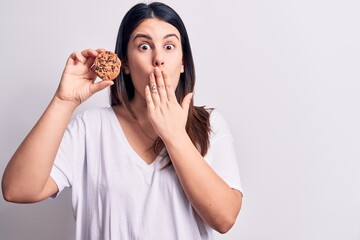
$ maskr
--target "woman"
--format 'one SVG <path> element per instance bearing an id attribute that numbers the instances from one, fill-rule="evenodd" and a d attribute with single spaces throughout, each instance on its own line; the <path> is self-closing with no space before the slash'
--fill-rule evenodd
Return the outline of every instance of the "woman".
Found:
<path id="1" fill-rule="evenodd" d="M 120 27 L 115 51 L 122 61 L 120 76 L 114 82 L 108 81 L 95 82 L 96 74 L 90 69 L 95 57 L 105 49 L 89 49 L 71 54 L 67 62 L 58 88 L 47 109 L 12 157 L 4 173 L 2 184 L 4 197 L 8 201 L 24 203 L 37 202 L 50 197 L 54 197 L 65 187 L 72 187 L 72 199 L 76 220 L 76 239 L 213 239 L 213 229 L 224 234 L 232 227 L 241 208 L 242 196 L 239 175 L 231 136 L 224 120 L 217 111 L 193 106 L 192 96 L 195 80 L 194 66 L 187 32 L 181 19 L 173 9 L 161 3 L 136 4 L 125 16 Z M 93 94 L 111 86 L 111 107 L 90 109 L 70 120 L 74 110 Z"/>

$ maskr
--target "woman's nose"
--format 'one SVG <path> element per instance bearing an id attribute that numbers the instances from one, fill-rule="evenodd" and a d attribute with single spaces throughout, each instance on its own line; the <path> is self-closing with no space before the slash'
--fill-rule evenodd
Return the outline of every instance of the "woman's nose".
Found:
<path id="1" fill-rule="evenodd" d="M 159 52 L 157 51 L 154 56 L 153 63 L 154 66 L 159 67 L 163 66 L 164 64 L 164 60 L 163 55 Z"/>
<path id="2" fill-rule="evenodd" d="M 158 60 L 156 60 L 154 65 L 158 67 L 159 67 L 165 64 L 163 63 L 165 62 Z"/>

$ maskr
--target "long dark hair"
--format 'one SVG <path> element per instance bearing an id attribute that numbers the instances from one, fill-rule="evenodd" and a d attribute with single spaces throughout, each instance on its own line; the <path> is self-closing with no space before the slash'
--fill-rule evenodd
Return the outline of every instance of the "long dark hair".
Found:
<path id="1" fill-rule="evenodd" d="M 120 26 L 116 43 L 115 52 L 124 64 L 127 60 L 127 52 L 130 36 L 137 26 L 143 21 L 150 18 L 156 18 L 166 22 L 174 26 L 180 33 L 183 55 L 184 72 L 180 76 L 179 82 L 175 92 L 178 102 L 181 103 L 187 94 L 194 91 L 195 79 L 195 69 L 189 40 L 185 26 L 179 15 L 170 7 L 162 3 L 156 2 L 150 4 L 140 3 L 135 5 L 127 12 L 122 21 Z M 209 112 L 203 107 L 197 107 L 193 105 L 193 101 L 191 101 L 186 128 L 187 133 L 194 144 L 198 149 L 202 156 L 206 155 L 209 145 L 209 132 L 210 134 Z M 130 102 L 134 96 L 134 86 L 132 82 L 131 75 L 125 74 L 122 68 L 120 74 L 115 80 L 110 89 L 110 98 L 111 106 L 120 105 L 124 105 L 136 120 L 136 116 L 130 105 Z M 159 137 L 153 146 L 156 153 L 165 145 Z"/>

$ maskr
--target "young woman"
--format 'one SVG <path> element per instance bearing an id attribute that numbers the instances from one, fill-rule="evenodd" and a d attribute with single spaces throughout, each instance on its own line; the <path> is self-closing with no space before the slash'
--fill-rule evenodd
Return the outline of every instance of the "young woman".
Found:
<path id="1" fill-rule="evenodd" d="M 96 56 L 105 49 L 89 49 L 72 53 L 67 61 L 59 86 L 47 109 L 12 157 L 4 173 L 2 183 L 3 195 L 7 201 L 23 203 L 36 202 L 56 195 L 65 187 L 72 187 L 72 199 L 76 220 L 76 239 L 213 239 L 213 229 L 224 234 L 232 227 L 241 208 L 242 198 L 240 178 L 231 135 L 224 119 L 218 111 L 193 106 L 192 95 L 195 82 L 194 65 L 189 41 L 184 24 L 176 12 L 168 6 L 161 3 L 136 4 L 125 16 L 120 27 L 115 51 L 122 62 L 120 76 L 113 81 L 95 82 L 96 75 L 90 68 Z M 111 107 L 90 109 L 71 119 L 74 110 L 93 94 L 110 86 Z"/>

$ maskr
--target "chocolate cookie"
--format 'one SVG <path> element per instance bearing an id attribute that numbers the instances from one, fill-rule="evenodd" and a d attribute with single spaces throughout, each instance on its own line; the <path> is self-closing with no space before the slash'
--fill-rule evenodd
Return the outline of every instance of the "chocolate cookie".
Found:
<path id="1" fill-rule="evenodd" d="M 97 75 L 97 76 L 103 80 L 113 80 L 119 75 L 120 71 L 121 62 L 119 58 L 118 58 L 116 54 L 110 51 L 106 51 L 101 53 L 95 58 L 94 64 L 90 67 Z"/>

